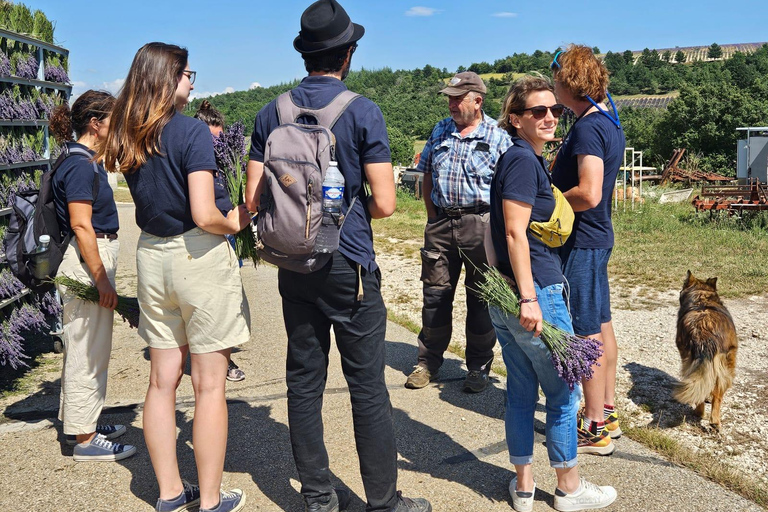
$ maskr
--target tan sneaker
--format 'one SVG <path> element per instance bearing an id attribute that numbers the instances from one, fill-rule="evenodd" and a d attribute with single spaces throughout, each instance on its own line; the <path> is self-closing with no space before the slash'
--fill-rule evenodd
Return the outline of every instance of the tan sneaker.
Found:
<path id="1" fill-rule="evenodd" d="M 435 379 L 437 375 L 437 370 L 433 373 L 431 372 L 425 367 L 417 365 L 412 373 L 408 377 L 405 384 L 405 387 L 411 389 L 419 389 L 428 385 L 431 381 Z"/>

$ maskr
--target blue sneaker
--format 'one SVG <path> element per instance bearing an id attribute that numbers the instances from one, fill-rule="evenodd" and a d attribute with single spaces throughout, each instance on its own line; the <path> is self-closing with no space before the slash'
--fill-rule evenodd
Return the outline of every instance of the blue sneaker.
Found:
<path id="1" fill-rule="evenodd" d="M 90 443 L 84 444 L 77 444 L 74 448 L 73 455 L 73 459 L 78 462 L 85 461 L 115 461 L 127 458 L 135 454 L 136 450 L 135 446 L 114 443 L 106 439 L 103 435 L 97 434 Z"/>
<path id="2" fill-rule="evenodd" d="M 215 507 L 210 509 L 199 508 L 199 512 L 235 512 L 241 510 L 244 506 L 246 502 L 246 497 L 244 491 L 237 489 L 233 489 L 229 492 L 221 491 L 219 504 Z"/>
<path id="3" fill-rule="evenodd" d="M 183 491 L 175 498 L 168 500 L 158 499 L 156 505 L 155 510 L 158 512 L 181 512 L 191 510 L 195 508 L 199 505 L 200 497 L 199 487 L 183 480 Z"/>
<path id="4" fill-rule="evenodd" d="M 117 424 L 115 425 L 97 425 L 96 430 L 96 434 L 101 434 L 109 440 L 111 440 L 121 436 L 126 433 L 126 426 Z M 73 446 L 77 444 L 76 435 L 65 435 L 66 444 Z"/>

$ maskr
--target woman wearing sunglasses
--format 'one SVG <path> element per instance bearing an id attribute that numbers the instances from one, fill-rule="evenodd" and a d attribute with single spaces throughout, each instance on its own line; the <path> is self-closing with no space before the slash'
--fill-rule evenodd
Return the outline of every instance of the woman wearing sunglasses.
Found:
<path id="1" fill-rule="evenodd" d="M 577 465 L 576 417 L 581 395 L 579 387 L 572 391 L 559 376 L 550 359 L 551 354 L 539 337 L 544 320 L 572 333 L 571 321 L 565 296 L 565 283 L 558 254 L 529 232 L 529 221 L 549 221 L 555 206 L 550 178 L 542 154 L 545 144 L 553 140 L 564 106 L 556 102 L 553 88 L 549 80 L 540 75 L 528 75 L 513 83 L 504 99 L 499 125 L 511 135 L 513 144 L 500 159 L 491 185 L 491 236 L 498 269 L 514 283 L 521 303 L 519 320 L 491 306 L 490 313 L 507 370 L 506 436 L 511 463 L 515 466 L 516 474 L 509 487 L 514 509 L 520 512 L 532 510 L 536 485 L 532 473 L 534 438 L 534 416 L 540 385 L 546 397 L 546 445 L 550 462 L 557 475 L 554 505 L 556 510 L 569 511 L 607 507 L 616 499 L 616 491 L 611 487 L 599 487 L 580 478 Z"/>
<path id="2" fill-rule="evenodd" d="M 610 297 L 607 268 L 614 242 L 614 236 L 611 218 L 611 199 L 616 178 L 624 155 L 625 139 L 615 106 L 607 90 L 609 80 L 606 68 L 589 47 L 573 45 L 563 52 L 556 52 L 552 67 L 556 97 L 578 116 L 559 150 L 552 174 L 554 184 L 564 193 L 576 215 L 571 236 L 561 250 L 563 270 L 571 288 L 570 303 L 575 334 L 598 339 L 603 343 L 604 351 L 593 370 L 593 378 L 583 382 L 585 405 L 584 414 L 579 420 L 579 453 L 609 455 L 616 449 L 610 438 L 620 438 L 621 432 L 615 408 L 615 389 L 617 358 L 617 344 L 611 320 Z M 607 97 L 614 111 L 610 113 L 603 104 Z"/>
<path id="3" fill-rule="evenodd" d="M 137 246 L 137 292 L 141 310 L 139 334 L 149 345 L 151 369 L 143 416 L 144 436 L 161 492 L 155 509 L 162 512 L 193 509 L 199 502 L 199 511 L 229 512 L 242 509 L 246 498 L 241 490 L 220 491 L 226 449 L 228 422 L 225 394 L 225 381 L 231 348 L 249 340 L 249 311 L 242 285 L 237 257 L 223 235 L 236 233 L 251 222 L 245 206 L 235 207 L 225 215 L 217 208 L 214 175 L 216 166 L 211 135 L 205 123 L 179 113 L 188 102 L 196 72 L 189 70 L 187 49 L 162 43 L 148 43 L 137 52 L 113 111 L 109 131 L 100 153 L 108 169 L 119 169 L 125 176 L 136 206 L 136 221 L 142 231 Z M 188 353 L 191 361 L 191 376 L 195 399 L 192 439 L 200 487 L 182 481 L 176 456 L 176 390 L 182 378 Z"/>

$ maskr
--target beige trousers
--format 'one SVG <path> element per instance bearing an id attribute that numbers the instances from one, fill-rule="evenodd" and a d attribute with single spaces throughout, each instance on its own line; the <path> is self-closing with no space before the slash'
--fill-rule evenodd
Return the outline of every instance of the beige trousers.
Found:
<path id="1" fill-rule="evenodd" d="M 81 300 L 68 293 L 65 286 L 57 286 L 63 302 L 63 341 L 65 346 L 61 383 L 59 418 L 63 423 L 63 430 L 66 435 L 88 434 L 94 432 L 106 398 L 108 369 L 112 344 L 113 320 L 114 312 L 95 303 Z M 93 278 L 87 266 L 80 258 L 80 251 L 74 236 L 64 255 L 57 273 L 95 286 Z M 110 281 L 114 287 L 119 241 L 99 238 L 97 242 L 100 256 Z"/>

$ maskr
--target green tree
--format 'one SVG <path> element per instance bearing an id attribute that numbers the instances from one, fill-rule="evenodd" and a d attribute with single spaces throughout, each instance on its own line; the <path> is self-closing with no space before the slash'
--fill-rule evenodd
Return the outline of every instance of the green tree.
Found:
<path id="1" fill-rule="evenodd" d="M 601 53 L 599 48 L 596 46 L 595 45 L 592 49 L 593 53 L 596 54 L 596 55 Z"/>
<path id="2" fill-rule="evenodd" d="M 392 126 L 388 126 L 387 129 L 391 154 L 392 163 L 395 165 L 402 165 L 410 167 L 413 161 L 414 153 L 413 139 L 402 132 L 397 128 Z"/>
<path id="3" fill-rule="evenodd" d="M 661 58 L 666 62 L 670 62 L 671 58 L 671 51 L 669 50 L 665 50 L 667 51 L 664 51 Z"/>
<path id="4" fill-rule="evenodd" d="M 723 52 L 721 47 L 716 43 L 712 43 L 709 48 L 707 53 L 707 57 L 710 59 L 717 59 L 722 58 Z"/>
<path id="5" fill-rule="evenodd" d="M 678 50 L 675 55 L 675 61 L 678 63 L 683 63 L 686 61 L 686 57 L 685 53 L 681 50 Z"/>

